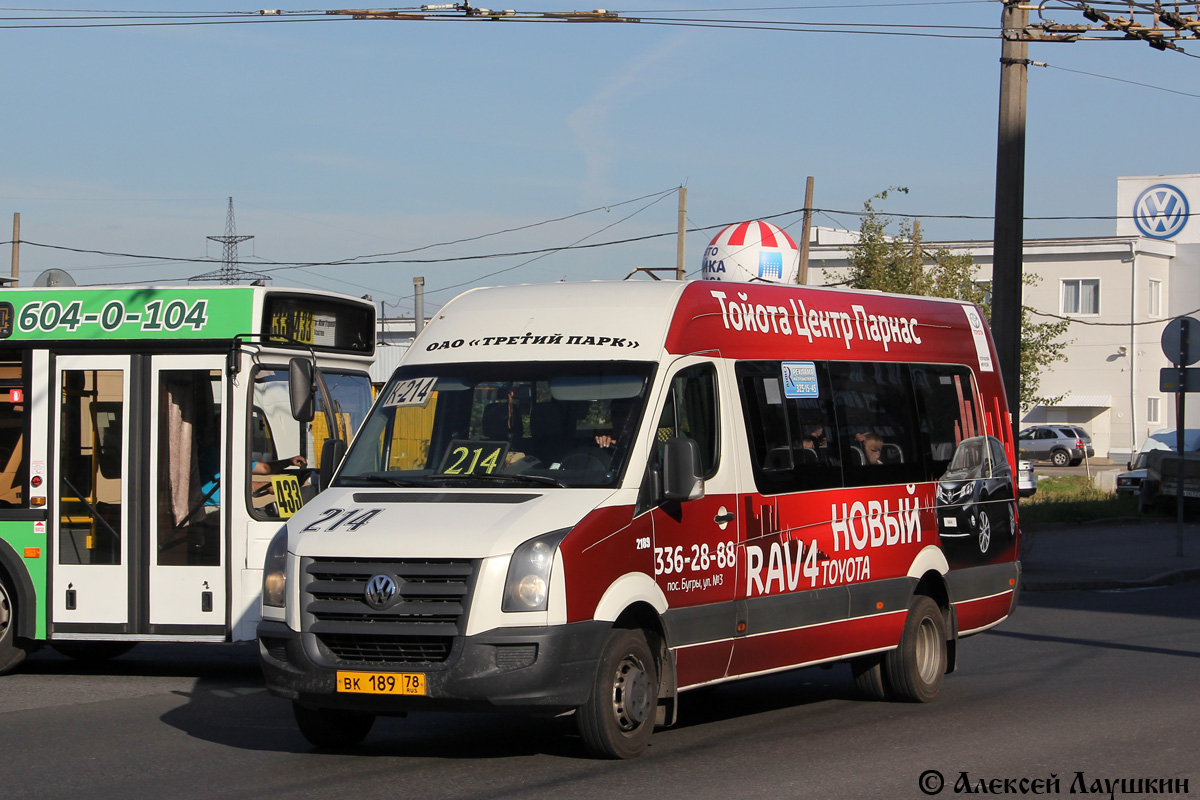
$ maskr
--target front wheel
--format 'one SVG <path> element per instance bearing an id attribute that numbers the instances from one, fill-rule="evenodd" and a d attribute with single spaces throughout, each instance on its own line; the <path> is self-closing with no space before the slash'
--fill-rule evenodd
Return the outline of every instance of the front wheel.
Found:
<path id="1" fill-rule="evenodd" d="M 1060 450 L 1055 450 L 1051 456 L 1051 460 L 1054 465 L 1058 467 L 1066 467 L 1070 462 L 1070 456 L 1066 451 Z"/>
<path id="2" fill-rule="evenodd" d="M 945 621 L 939 606 L 928 596 L 916 595 L 910 603 L 899 646 L 886 654 L 884 671 L 893 699 L 909 702 L 930 702 L 936 697 L 944 679 L 947 663 Z"/>
<path id="3" fill-rule="evenodd" d="M 577 726 L 588 752 L 596 757 L 618 759 L 632 758 L 643 754 L 653 730 L 657 703 L 658 676 L 655 660 L 643 633 L 635 630 L 615 629 L 608 634 L 589 699 L 576 710 Z"/>
<path id="4" fill-rule="evenodd" d="M 344 749 L 356 746 L 367 736 L 374 724 L 375 716 L 336 709 L 311 709 L 294 702 L 293 711 L 296 722 L 304 738 L 317 747 L 333 749 Z"/>
<path id="5" fill-rule="evenodd" d="M 16 644 L 16 606 L 14 598 L 14 593 L 4 575 L 0 574 L 0 675 L 10 671 L 23 661 L 26 655 L 26 650 Z"/>

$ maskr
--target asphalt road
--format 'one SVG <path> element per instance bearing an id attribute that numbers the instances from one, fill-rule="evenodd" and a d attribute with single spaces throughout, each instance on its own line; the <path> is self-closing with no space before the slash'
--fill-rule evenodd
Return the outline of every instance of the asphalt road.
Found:
<path id="1" fill-rule="evenodd" d="M 1200 583 L 1138 591 L 1025 593 L 1019 612 L 999 629 L 962 642 L 959 671 L 948 676 L 938 701 L 924 706 L 858 700 L 847 667 L 809 669 L 735 684 L 683 698 L 680 726 L 655 733 L 646 757 L 623 763 L 587 759 L 569 721 L 474 715 L 412 715 L 408 719 L 380 720 L 362 747 L 353 753 L 317 753 L 295 731 L 288 704 L 262 692 L 252 646 L 144 645 L 90 673 L 50 651 L 38 653 L 16 674 L 0 678 L 0 796 L 7 798 L 79 796 L 137 798 L 550 798 L 924 798 L 940 772 L 948 798 L 965 773 L 977 790 L 979 780 L 1046 781 L 1047 796 L 1068 795 L 1080 772 L 1090 792 L 1096 779 L 1188 779 L 1191 792 L 1200 792 L 1200 748 L 1195 735 L 1200 708 Z"/>

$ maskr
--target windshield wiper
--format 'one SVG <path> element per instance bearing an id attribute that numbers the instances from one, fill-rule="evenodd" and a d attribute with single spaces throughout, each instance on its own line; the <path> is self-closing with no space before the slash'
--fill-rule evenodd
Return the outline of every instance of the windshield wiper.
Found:
<path id="1" fill-rule="evenodd" d="M 394 477 L 377 474 L 369 474 L 365 475 L 346 476 L 341 480 L 348 481 L 363 481 L 371 483 L 376 483 L 399 487 L 427 487 L 433 485 L 428 478 L 404 478 Z"/>
<path id="2" fill-rule="evenodd" d="M 531 484 L 553 486 L 560 488 L 567 488 L 566 484 L 553 477 L 528 474 L 485 473 L 463 475 L 441 474 L 431 476 L 434 480 L 467 481 L 473 480 L 502 482 L 527 485 Z"/>

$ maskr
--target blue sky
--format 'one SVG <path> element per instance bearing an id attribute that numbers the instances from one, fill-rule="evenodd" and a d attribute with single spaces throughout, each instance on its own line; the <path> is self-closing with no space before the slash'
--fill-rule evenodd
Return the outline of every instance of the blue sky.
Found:
<path id="1" fill-rule="evenodd" d="M 13 212 L 21 213 L 21 240 L 66 248 L 166 258 L 156 261 L 23 245 L 20 255 L 23 284 L 48 267 L 66 269 L 78 283 L 177 282 L 220 266 L 172 259 L 220 259 L 222 248 L 205 237 L 224 234 L 227 198 L 234 197 L 238 233 L 256 237 L 238 248 L 244 268 L 269 270 L 276 284 L 371 294 L 391 314 L 411 312 L 412 277 L 425 276 L 429 310 L 469 285 L 625 277 L 634 267 L 674 266 L 676 242 L 670 235 L 611 247 L 430 263 L 345 264 L 278 270 L 269 262 L 329 262 L 427 248 L 387 259 L 453 259 L 651 236 L 676 229 L 677 186 L 687 185 L 689 227 L 700 229 L 802 208 L 806 176 L 815 177 L 815 207 L 851 212 L 889 185 L 910 188 L 880 206 L 896 216 L 957 215 L 987 217 L 993 212 L 999 65 L 1000 2 L 827 2 L 771 7 L 645 1 L 610 9 L 626 16 L 881 24 L 888 34 L 907 24 L 974 39 L 625 24 L 330 20 L 228 25 L 34 29 L 11 27 L 23 18 L 66 16 L 0 8 L 0 102 L 5 111 L 0 129 L 0 241 L 8 240 Z M 1130 41 L 1032 45 L 1029 88 L 1026 216 L 1114 216 L 1118 175 L 1200 173 L 1192 142 L 1200 115 L 1200 60 Z M 991 239 L 991 221 L 923 218 L 926 239 Z M 1028 237 L 1113 234 L 1113 220 L 1026 223 Z M 687 262 L 694 272 L 715 229 L 688 234 Z M 198 1 L 185 6 L 199 12 L 254 11 L 257 7 Z M 853 214 L 822 213 L 815 224 L 858 228 Z M 568 11 L 585 7 L 540 0 L 517 11 Z M 124 2 L 124 10 L 178 11 L 165 3 Z M 796 214 L 773 220 L 795 234 L 801 225 Z M 1059 22 L 1084 22 L 1078 11 L 1059 9 Z M 518 228 L 522 230 L 447 246 L 434 245 Z"/>

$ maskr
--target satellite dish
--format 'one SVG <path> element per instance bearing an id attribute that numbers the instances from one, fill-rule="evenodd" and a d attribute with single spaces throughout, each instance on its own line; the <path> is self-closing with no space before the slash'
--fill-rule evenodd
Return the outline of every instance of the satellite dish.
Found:
<path id="1" fill-rule="evenodd" d="M 66 271 L 55 268 L 43 271 L 34 281 L 32 286 L 39 287 L 76 286 L 74 279 Z"/>

